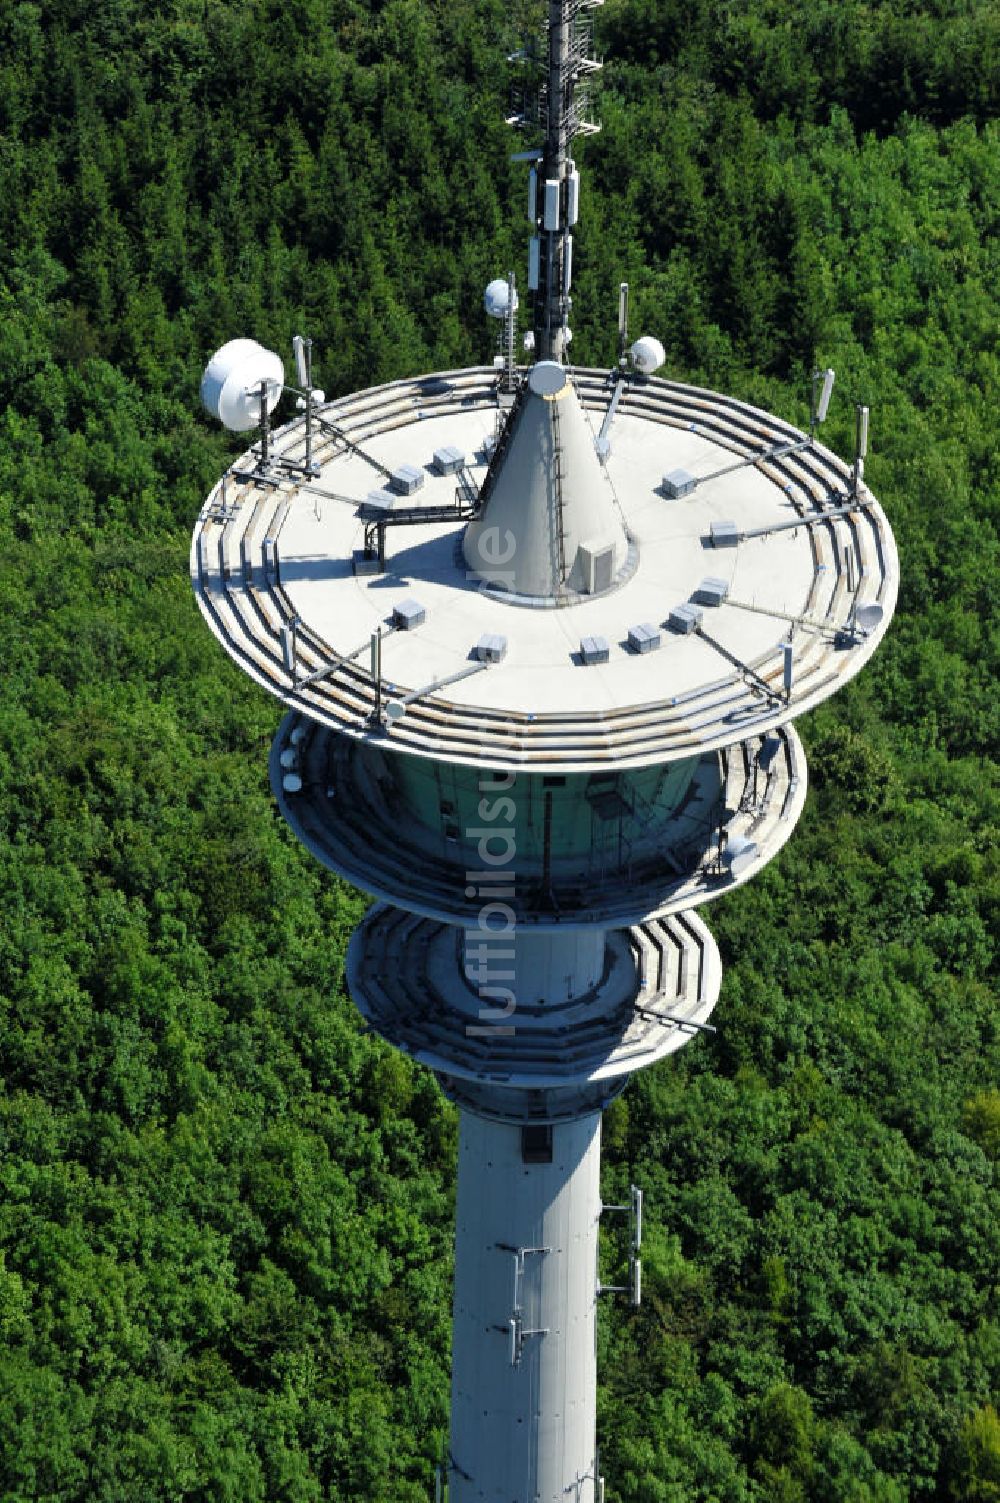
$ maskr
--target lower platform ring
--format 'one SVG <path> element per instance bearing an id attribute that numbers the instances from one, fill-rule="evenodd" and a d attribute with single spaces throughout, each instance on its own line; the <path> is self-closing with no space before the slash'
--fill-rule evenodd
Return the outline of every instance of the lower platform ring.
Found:
<path id="1" fill-rule="evenodd" d="M 705 923 L 691 912 L 608 933 L 604 976 L 586 995 L 524 1007 L 498 1008 L 495 993 L 481 999 L 464 973 L 462 930 L 377 903 L 355 931 L 348 949 L 346 969 L 350 994 L 369 1025 L 389 1042 L 436 1072 L 447 1089 L 449 1080 L 489 1092 L 559 1096 L 592 1091 L 614 1094 L 614 1084 L 682 1047 L 703 1029 L 718 1000 L 722 969 L 717 946 Z"/>

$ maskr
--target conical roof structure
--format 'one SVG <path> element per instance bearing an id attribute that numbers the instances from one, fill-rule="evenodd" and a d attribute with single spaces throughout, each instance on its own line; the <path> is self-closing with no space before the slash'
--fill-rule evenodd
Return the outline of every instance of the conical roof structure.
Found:
<path id="1" fill-rule="evenodd" d="M 549 600 L 572 594 L 601 593 L 612 585 L 627 561 L 629 541 L 610 483 L 598 460 L 592 434 L 575 390 L 562 365 L 545 360 L 534 366 L 512 412 L 484 486 L 485 500 L 482 513 L 468 525 L 462 549 L 469 568 L 494 585 L 519 596 Z"/>

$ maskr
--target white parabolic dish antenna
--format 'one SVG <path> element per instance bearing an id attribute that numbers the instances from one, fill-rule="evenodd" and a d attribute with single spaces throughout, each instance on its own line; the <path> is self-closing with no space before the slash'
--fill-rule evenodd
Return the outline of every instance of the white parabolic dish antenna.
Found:
<path id="1" fill-rule="evenodd" d="M 752 866 L 758 855 L 758 847 L 756 843 L 745 836 L 731 836 L 727 843 L 724 859 L 732 875 L 738 877 Z"/>
<path id="2" fill-rule="evenodd" d="M 661 342 L 653 336 L 641 336 L 632 346 L 630 352 L 635 367 L 641 374 L 651 375 L 665 363 L 666 356 L 664 348 Z"/>
<path id="3" fill-rule="evenodd" d="M 855 617 L 858 628 L 866 633 L 872 631 L 881 624 L 884 616 L 884 608 L 880 603 L 875 602 L 858 607 Z"/>
<path id="4" fill-rule="evenodd" d="M 267 412 L 272 412 L 280 397 L 284 382 L 284 368 L 279 356 L 252 339 L 235 339 L 224 345 L 213 355 L 204 372 L 200 391 L 201 401 L 210 414 L 231 431 L 242 432 L 258 426 L 261 420 L 261 384 L 267 382 Z"/>
<path id="5" fill-rule="evenodd" d="M 565 369 L 557 361 L 538 361 L 528 372 L 528 385 L 532 392 L 539 396 L 555 396 L 566 386 L 567 378 Z"/>
<path id="6" fill-rule="evenodd" d="M 484 306 L 487 313 L 490 317 L 498 319 L 506 318 L 510 309 L 510 288 L 508 283 L 505 279 L 499 278 L 490 282 L 485 290 L 484 297 Z M 514 312 L 518 307 L 518 297 L 515 290 L 513 302 Z"/>

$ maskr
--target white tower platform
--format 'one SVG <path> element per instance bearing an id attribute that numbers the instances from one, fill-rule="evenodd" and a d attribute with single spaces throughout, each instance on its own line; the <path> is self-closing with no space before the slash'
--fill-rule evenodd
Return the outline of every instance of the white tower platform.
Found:
<path id="1" fill-rule="evenodd" d="M 859 672 L 877 646 L 895 607 L 899 568 L 888 522 L 863 480 L 863 441 L 852 467 L 784 420 L 726 396 L 649 376 L 657 341 L 646 339 L 610 372 L 565 366 L 571 244 L 580 181 L 567 146 L 584 127 L 574 86 L 587 72 L 579 0 L 550 0 L 545 146 L 534 160 L 532 274 L 536 365 L 515 367 L 510 297 L 503 364 L 425 375 L 327 402 L 311 392 L 309 366 L 299 361 L 306 413 L 262 437 L 211 493 L 194 528 L 190 571 L 201 612 L 229 655 L 288 709 L 271 748 L 271 782 L 283 816 L 319 860 L 378 899 L 352 939 L 346 964 L 351 994 L 372 1028 L 431 1068 L 460 1111 L 451 1446 L 442 1474 L 450 1503 L 600 1503 L 595 1362 L 600 1113 L 631 1075 L 710 1027 L 722 970 L 711 934 L 692 910 L 749 879 L 788 839 L 806 797 L 805 757 L 791 721 Z M 268 418 L 277 377 L 254 345 L 254 383 L 235 390 L 229 364 L 208 388 L 215 410 Z M 639 1225 L 635 1224 L 629 1290 L 641 1295 Z"/>

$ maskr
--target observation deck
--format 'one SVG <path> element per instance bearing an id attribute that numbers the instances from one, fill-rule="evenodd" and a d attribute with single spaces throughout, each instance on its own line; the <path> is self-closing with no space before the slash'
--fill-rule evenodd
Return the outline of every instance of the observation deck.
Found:
<path id="1" fill-rule="evenodd" d="M 789 838 L 805 802 L 807 783 L 805 755 L 793 726 L 747 738 L 736 747 L 703 753 L 693 764 L 653 770 L 653 777 L 587 775 L 565 778 L 553 789 L 544 775 L 516 774 L 509 791 L 517 812 L 510 829 L 517 875 L 507 899 L 520 929 L 606 928 L 643 923 L 719 897 L 756 875 Z M 324 865 L 384 901 L 446 923 L 475 925 L 483 902 L 467 877 L 479 865 L 476 806 L 482 794 L 473 776 L 463 780 L 461 769 L 437 768 L 423 783 L 406 769 L 406 761 L 378 747 L 359 746 L 294 713 L 286 718 L 272 744 L 270 768 L 273 794 L 294 833 Z M 747 853 L 736 872 L 723 861 L 722 852 L 738 842 Z M 283 785 L 289 769 L 302 785 L 292 794 Z M 545 821 L 551 854 L 546 861 Z"/>

